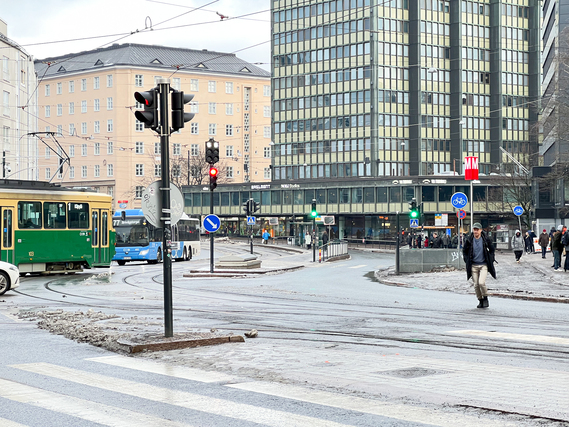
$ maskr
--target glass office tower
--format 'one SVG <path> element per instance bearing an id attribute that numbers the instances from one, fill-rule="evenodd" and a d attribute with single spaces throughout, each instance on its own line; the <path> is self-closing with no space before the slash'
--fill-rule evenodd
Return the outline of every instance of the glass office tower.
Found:
<path id="1" fill-rule="evenodd" d="M 273 180 L 354 180 L 364 178 L 443 175 L 461 172 L 463 159 L 467 155 L 479 156 L 481 174 L 496 172 L 508 161 L 500 146 L 519 159 L 537 151 L 538 138 L 535 129 L 539 113 L 540 75 L 540 8 L 537 0 L 520 0 L 510 3 L 498 1 L 372 0 L 272 0 Z"/>

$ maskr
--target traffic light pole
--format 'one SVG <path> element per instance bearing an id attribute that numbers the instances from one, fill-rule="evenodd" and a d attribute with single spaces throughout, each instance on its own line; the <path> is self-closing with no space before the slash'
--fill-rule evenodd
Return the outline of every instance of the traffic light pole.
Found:
<path id="1" fill-rule="evenodd" d="M 170 179 L 169 156 L 169 139 L 170 133 L 168 107 L 168 100 L 170 89 L 169 79 L 159 79 L 158 84 L 160 99 L 160 136 L 161 158 L 161 177 L 162 187 L 160 188 L 162 199 L 162 208 L 161 217 L 163 232 L 162 252 L 163 264 L 164 309 L 165 327 L 165 337 L 173 337 L 173 300 L 172 296 L 171 243 L 172 234 L 171 227 Z"/>
<path id="2" fill-rule="evenodd" d="M 210 232 L 210 273 L 214 273 L 214 233 Z M 210 187 L 210 214 L 214 215 L 213 214 L 213 208 L 214 204 L 213 201 L 214 189 Z"/>
<path id="3" fill-rule="evenodd" d="M 316 218 L 314 216 L 313 218 L 313 229 L 312 238 L 313 256 L 313 262 L 316 262 L 316 221 L 315 223 Z"/>
<path id="4" fill-rule="evenodd" d="M 400 224 L 399 211 L 397 211 L 396 214 L 396 227 L 397 231 L 396 246 L 396 254 L 395 269 L 395 273 L 398 274 L 400 273 L 400 264 L 399 260 L 400 244 L 400 237 L 401 233 L 400 228 Z"/>

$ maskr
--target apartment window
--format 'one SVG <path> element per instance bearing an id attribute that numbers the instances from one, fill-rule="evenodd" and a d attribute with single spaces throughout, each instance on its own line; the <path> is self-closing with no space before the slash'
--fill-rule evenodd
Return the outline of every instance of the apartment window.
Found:
<path id="1" fill-rule="evenodd" d="M 82 122 L 81 125 L 81 134 L 83 135 L 87 134 L 87 122 Z"/>
<path id="2" fill-rule="evenodd" d="M 87 167 L 86 165 L 81 167 L 81 177 L 83 178 L 87 178 Z"/>
<path id="3" fill-rule="evenodd" d="M 181 79 L 179 78 L 173 78 L 172 87 L 173 89 L 177 90 L 181 90 Z"/>
<path id="4" fill-rule="evenodd" d="M 161 175 L 161 165 L 159 164 L 155 164 L 154 167 L 154 176 L 156 177 L 160 177 Z"/>
<path id="5" fill-rule="evenodd" d="M 264 106 L 263 109 L 263 116 L 266 117 L 271 117 L 271 110 L 270 106 Z"/>
<path id="6" fill-rule="evenodd" d="M 113 87 L 113 75 L 107 75 L 107 88 L 109 88 Z"/>
<path id="7" fill-rule="evenodd" d="M 69 177 L 70 179 L 74 179 L 75 177 L 75 168 L 74 166 L 70 166 L 69 171 Z"/>
<path id="8" fill-rule="evenodd" d="M 198 156 L 199 154 L 199 145 L 197 144 L 191 144 L 190 148 L 190 152 L 191 156 Z"/>
<path id="9" fill-rule="evenodd" d="M 98 77 L 94 77 L 93 84 L 94 89 L 96 89 L 96 90 L 100 88 L 100 78 Z"/>
<path id="10" fill-rule="evenodd" d="M 233 146 L 231 145 L 227 145 L 226 148 L 226 157 L 233 157 Z"/>
<path id="11" fill-rule="evenodd" d="M 136 142 L 135 143 L 135 153 L 138 154 L 144 154 L 144 143 L 139 141 L 138 141 Z"/>
<path id="12" fill-rule="evenodd" d="M 71 136 L 75 135 L 75 126 L 72 122 L 70 125 L 69 123 L 69 135 L 71 135 Z"/>
<path id="13" fill-rule="evenodd" d="M 107 144 L 107 154 L 113 154 L 113 142 L 109 141 Z"/>
<path id="14" fill-rule="evenodd" d="M 227 103 L 226 106 L 226 115 L 233 115 L 233 103 Z"/>
<path id="15" fill-rule="evenodd" d="M 216 135 L 216 124 L 214 123 L 210 123 L 208 128 L 209 130 L 209 135 Z"/>
<path id="16" fill-rule="evenodd" d="M 233 82 L 226 82 L 225 84 L 226 94 L 233 94 Z"/>
<path id="17" fill-rule="evenodd" d="M 160 155 L 161 153 L 161 147 L 160 142 L 155 142 L 154 147 L 154 154 L 156 155 Z"/>
<path id="18" fill-rule="evenodd" d="M 45 86 L 45 95 L 46 97 L 50 96 L 50 86 L 51 85 L 47 84 Z"/>
<path id="19" fill-rule="evenodd" d="M 191 123 L 191 134 L 199 134 L 199 128 L 198 123 Z"/>
<path id="20" fill-rule="evenodd" d="M 75 157 L 75 147 L 74 145 L 70 145 L 69 148 L 69 156 L 71 157 Z"/>
<path id="21" fill-rule="evenodd" d="M 75 86 L 75 82 L 73 81 L 69 81 L 69 93 L 74 93 Z"/>
<path id="22" fill-rule="evenodd" d="M 135 198 L 137 199 L 141 199 L 144 191 L 144 187 L 142 186 L 136 186 L 135 189 Z"/>
<path id="23" fill-rule="evenodd" d="M 87 113 L 87 102 L 88 101 L 85 100 L 81 101 L 81 113 Z"/>
<path id="24" fill-rule="evenodd" d="M 180 165 L 174 165 L 172 169 L 172 175 L 175 177 L 179 178 L 181 175 L 181 169 Z"/>
<path id="25" fill-rule="evenodd" d="M 264 168 L 263 171 L 264 179 L 271 179 L 271 169 L 267 167 L 268 168 Z"/>
<path id="26" fill-rule="evenodd" d="M 144 176 L 144 164 L 136 164 L 135 167 L 135 175 L 138 176 Z"/>
<path id="27" fill-rule="evenodd" d="M 96 112 L 100 111 L 100 100 L 98 99 L 94 99 L 94 111 Z"/>
<path id="28" fill-rule="evenodd" d="M 177 156 L 181 155 L 181 144 L 179 143 L 174 143 L 173 146 L 173 155 Z"/>
<path id="29" fill-rule="evenodd" d="M 97 141 L 94 145 L 94 155 L 100 155 L 100 143 L 98 142 Z"/>
<path id="30" fill-rule="evenodd" d="M 8 126 L 3 126 L 3 138 L 4 150 L 8 151 L 11 147 L 10 146 L 10 141 L 9 137 L 10 129 Z"/>
<path id="31" fill-rule="evenodd" d="M 87 156 L 87 144 L 82 144 L 81 147 L 81 155 L 83 156 Z"/>
<path id="32" fill-rule="evenodd" d="M 62 104 L 57 104 L 57 116 L 62 116 Z"/>
<path id="33" fill-rule="evenodd" d="M 213 93 L 217 92 L 216 91 L 216 81 L 208 81 L 208 92 Z"/>
<path id="34" fill-rule="evenodd" d="M 269 85 L 264 85 L 263 88 L 263 96 L 268 97 L 272 96 L 271 95 L 271 90 Z"/>
<path id="35" fill-rule="evenodd" d="M 190 112 L 195 114 L 198 113 L 199 113 L 199 104 L 196 102 L 190 102 Z"/>
<path id="36" fill-rule="evenodd" d="M 114 120 L 111 119 L 107 120 L 107 132 L 113 132 L 113 121 Z"/>
<path id="37" fill-rule="evenodd" d="M 45 179 L 48 180 L 51 178 L 51 169 L 48 167 L 46 167 L 45 172 Z"/>
<path id="38" fill-rule="evenodd" d="M 144 130 L 144 124 L 141 122 L 137 120 L 135 120 L 135 131 L 138 132 L 143 132 Z"/>
<path id="39" fill-rule="evenodd" d="M 199 91 L 199 86 L 198 79 L 191 79 L 190 82 L 190 90 L 193 91 Z"/>
<path id="40" fill-rule="evenodd" d="M 214 103 L 210 102 L 209 104 L 208 102 L 208 110 L 209 114 L 216 114 L 216 103 Z"/>
<path id="41" fill-rule="evenodd" d="M 143 81 L 144 83 L 143 76 L 143 75 L 138 74 L 136 75 L 135 76 L 135 86 L 138 87 L 143 87 Z"/>
<path id="42" fill-rule="evenodd" d="M 226 125 L 226 136 L 233 136 L 233 125 Z"/>
<path id="43" fill-rule="evenodd" d="M 51 155 L 51 151 L 49 147 L 45 147 L 45 159 L 49 159 Z"/>
<path id="44" fill-rule="evenodd" d="M 94 168 L 94 177 L 98 178 L 99 176 L 100 178 L 100 167 L 99 165 L 95 165 Z"/>
<path id="45" fill-rule="evenodd" d="M 45 116 L 46 118 L 51 116 L 51 109 L 49 105 L 47 106 L 45 106 Z"/>
<path id="46" fill-rule="evenodd" d="M 270 138 L 271 136 L 271 130 L 270 126 L 264 126 L 263 131 L 263 137 L 266 138 Z"/>
<path id="47" fill-rule="evenodd" d="M 107 175 L 108 177 L 112 177 L 114 175 L 114 171 L 113 164 L 107 164 Z"/>
<path id="48" fill-rule="evenodd" d="M 235 178 L 234 177 L 233 168 L 232 166 L 227 166 L 225 169 L 226 174 L 226 178 L 231 179 Z"/>
<path id="49" fill-rule="evenodd" d="M 62 83 L 60 82 L 56 84 L 56 93 L 57 95 L 62 94 Z"/>
<path id="50" fill-rule="evenodd" d="M 94 124 L 94 133 L 100 133 L 100 121 L 95 121 Z"/>
<path id="51" fill-rule="evenodd" d="M 113 99 L 112 97 L 108 97 L 107 100 L 107 110 L 113 110 Z"/>
<path id="52" fill-rule="evenodd" d="M 57 134 L 61 136 L 62 136 L 62 125 L 57 125 Z"/>
<path id="53" fill-rule="evenodd" d="M 81 91 L 86 91 L 87 89 L 87 79 L 81 79 Z"/>
<path id="54" fill-rule="evenodd" d="M 266 158 L 270 158 L 271 156 L 271 147 L 264 147 L 263 150 L 263 157 Z"/>
<path id="55" fill-rule="evenodd" d="M 74 102 L 70 102 L 69 105 L 69 114 L 72 115 L 74 114 Z"/>

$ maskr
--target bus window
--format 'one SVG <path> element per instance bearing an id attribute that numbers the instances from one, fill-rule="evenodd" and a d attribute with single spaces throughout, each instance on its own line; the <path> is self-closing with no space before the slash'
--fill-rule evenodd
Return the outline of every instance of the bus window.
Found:
<path id="1" fill-rule="evenodd" d="M 21 229 L 38 229 L 42 228 L 42 221 L 41 202 L 24 202 L 20 201 L 22 202 L 18 202 L 18 227 Z"/>
<path id="2" fill-rule="evenodd" d="M 89 229 L 89 203 L 74 203 L 72 202 L 68 204 L 68 229 Z"/>
<path id="3" fill-rule="evenodd" d="M 8 248 L 12 247 L 12 210 L 4 210 L 3 215 L 3 227 L 4 231 L 3 238 L 3 244 L 4 248 Z"/>
<path id="4" fill-rule="evenodd" d="M 44 220 L 44 229 L 66 229 L 66 208 L 65 203 L 59 202 L 44 202 L 43 206 Z"/>

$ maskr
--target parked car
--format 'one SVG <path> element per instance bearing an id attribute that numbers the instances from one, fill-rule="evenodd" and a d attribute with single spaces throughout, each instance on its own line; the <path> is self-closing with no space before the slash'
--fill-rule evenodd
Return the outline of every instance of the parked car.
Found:
<path id="1" fill-rule="evenodd" d="M 19 286 L 20 281 L 19 280 L 20 275 L 18 267 L 12 264 L 6 262 L 0 261 L 0 295 L 2 295 L 9 290 L 13 289 Z"/>

